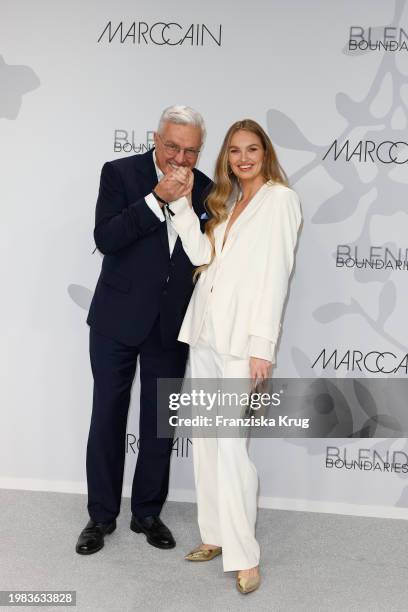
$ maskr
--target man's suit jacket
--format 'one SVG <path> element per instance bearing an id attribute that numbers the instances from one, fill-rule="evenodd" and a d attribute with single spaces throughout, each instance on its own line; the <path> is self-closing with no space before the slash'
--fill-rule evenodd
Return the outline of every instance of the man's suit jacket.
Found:
<path id="1" fill-rule="evenodd" d="M 193 288 L 192 278 L 194 269 L 183 248 L 179 237 L 170 258 L 166 221 L 158 218 L 145 202 L 145 196 L 150 193 L 157 183 L 152 150 L 144 154 L 131 156 L 105 163 L 102 169 L 99 193 L 97 201 L 94 237 L 97 248 L 104 256 L 100 275 L 86 322 L 97 332 L 132 346 L 137 346 L 146 338 L 159 314 L 163 345 L 170 347 L 176 343 L 179 331 Z M 194 209 L 200 219 L 205 212 L 203 201 L 211 185 L 210 179 L 198 170 L 194 169 L 194 183 L 192 198 Z"/>
<path id="2" fill-rule="evenodd" d="M 301 222 L 301 210 L 298 196 L 291 188 L 269 182 L 261 187 L 231 227 L 224 246 L 223 241 L 228 220 L 217 226 L 214 233 L 216 259 L 200 276 L 181 328 L 179 339 L 192 346 L 196 344 L 202 327 L 208 302 L 211 298 L 212 321 L 217 352 L 244 358 L 251 356 L 259 357 L 273 361 L 280 330 L 282 314 L 293 264 L 298 232 Z M 170 204 L 174 214 L 172 222 L 182 241 L 184 249 L 194 264 L 198 266 L 209 262 L 212 250 L 209 240 L 200 230 L 199 220 L 189 206 L 186 198 L 182 198 Z"/>

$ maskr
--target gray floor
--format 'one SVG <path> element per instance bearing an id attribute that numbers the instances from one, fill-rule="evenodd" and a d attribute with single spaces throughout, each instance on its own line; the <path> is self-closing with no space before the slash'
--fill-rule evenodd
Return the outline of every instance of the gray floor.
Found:
<path id="1" fill-rule="evenodd" d="M 77 610 L 121 612 L 144 610 L 177 612 L 213 610 L 222 612 L 251 611 L 404 611 L 408 610 L 408 595 L 407 522 L 402 521 L 295 512 L 259 510 L 257 536 L 261 546 L 263 581 L 260 590 L 245 596 L 235 590 L 233 573 L 223 574 L 220 557 L 208 563 L 193 564 L 183 560 L 183 555 L 199 542 L 195 518 L 196 510 L 193 504 L 170 502 L 161 515 L 172 529 L 178 544 L 174 550 L 162 551 L 147 545 L 144 536 L 129 531 L 130 501 L 125 498 L 116 533 L 106 538 L 105 548 L 97 554 L 85 557 L 75 554 L 74 547 L 78 534 L 86 521 L 86 496 L 22 491 L 0 490 L 1 523 L 0 530 L 0 590 L 22 589 L 77 590 Z M 18 610 L 46 609 L 22 607 Z"/>

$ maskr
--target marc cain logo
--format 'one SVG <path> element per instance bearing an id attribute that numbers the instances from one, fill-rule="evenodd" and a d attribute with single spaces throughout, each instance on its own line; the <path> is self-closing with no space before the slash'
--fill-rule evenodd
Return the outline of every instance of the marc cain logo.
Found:
<path id="1" fill-rule="evenodd" d="M 157 22 L 151 25 L 143 21 L 130 23 L 126 24 L 122 21 L 115 25 L 110 20 L 104 28 L 97 41 L 99 43 L 104 42 L 111 43 L 115 41 L 121 44 L 129 43 L 136 45 L 178 46 L 183 45 L 188 46 L 204 46 L 208 44 L 214 44 L 219 47 L 222 46 L 222 25 L 220 24 L 212 29 L 204 24 L 191 24 L 186 26 L 175 22 Z"/>
<path id="2" fill-rule="evenodd" d="M 179 437 L 174 438 L 172 445 L 172 452 L 176 457 L 187 458 L 191 455 L 191 448 L 192 442 L 190 438 L 188 438 L 177 436 Z M 126 437 L 126 454 L 137 454 L 139 449 L 139 440 L 135 434 L 127 432 Z"/>
<path id="3" fill-rule="evenodd" d="M 365 371 L 376 374 L 397 374 L 401 376 L 408 374 L 408 353 L 402 356 L 398 356 L 390 351 L 380 351 L 376 350 L 370 351 L 365 354 L 358 350 L 349 349 L 344 351 L 336 349 L 331 352 L 324 348 L 320 353 L 311 366 L 311 368 L 320 367 L 324 370 L 330 367 L 336 371 L 340 370 L 361 372 Z"/>
<path id="4" fill-rule="evenodd" d="M 408 143 L 403 141 L 395 141 L 385 140 L 379 143 L 369 140 L 361 140 L 356 143 L 351 143 L 349 139 L 345 140 L 343 144 L 339 143 L 336 138 L 330 146 L 322 158 L 324 161 L 328 158 L 337 161 L 340 157 L 347 162 L 351 161 L 376 163 L 377 162 L 384 164 L 396 164 L 401 165 L 408 162 Z"/>

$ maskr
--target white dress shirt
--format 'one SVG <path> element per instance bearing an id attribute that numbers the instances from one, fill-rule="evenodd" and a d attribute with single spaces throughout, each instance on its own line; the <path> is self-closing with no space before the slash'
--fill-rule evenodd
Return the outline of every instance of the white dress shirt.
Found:
<path id="1" fill-rule="evenodd" d="M 165 208 L 161 208 L 159 204 L 154 195 L 150 192 L 145 198 L 146 203 L 152 211 L 159 219 L 161 221 L 165 220 L 166 222 L 169 246 L 170 256 L 171 256 L 178 236 L 177 232 L 172 224 L 170 220 L 169 215 Z M 164 174 L 157 165 L 156 154 L 154 150 L 153 155 L 153 159 L 158 180 L 159 181 L 163 178 Z"/>

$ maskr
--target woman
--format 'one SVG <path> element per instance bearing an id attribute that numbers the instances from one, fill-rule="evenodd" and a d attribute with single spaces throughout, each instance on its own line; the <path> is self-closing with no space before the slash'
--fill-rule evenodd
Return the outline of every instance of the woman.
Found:
<path id="1" fill-rule="evenodd" d="M 198 280 L 179 335 L 179 340 L 190 345 L 189 365 L 191 378 L 250 378 L 255 381 L 270 377 L 293 260 L 298 231 L 301 221 L 300 205 L 296 193 L 288 188 L 285 174 L 281 168 L 269 137 L 256 122 L 246 119 L 233 124 L 226 135 L 216 163 L 214 187 L 206 202 L 210 218 L 202 235 L 199 221 L 186 196 L 170 204 L 172 222 L 192 263 L 197 266 Z M 255 467 L 248 457 L 245 438 L 194 438 L 193 443 L 194 470 L 197 492 L 198 520 L 203 543 L 185 558 L 192 561 L 210 560 L 222 552 L 224 571 L 237 570 L 237 589 L 246 594 L 259 587 L 259 545 L 255 538 L 256 502 L 258 479 Z M 192 179 L 190 175 L 187 191 L 191 191 Z"/>

